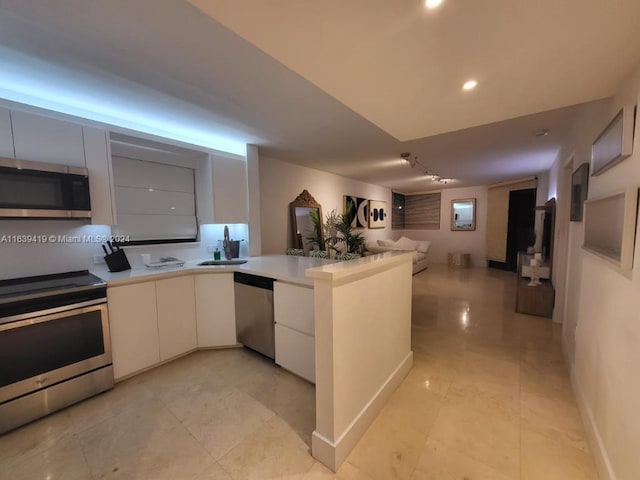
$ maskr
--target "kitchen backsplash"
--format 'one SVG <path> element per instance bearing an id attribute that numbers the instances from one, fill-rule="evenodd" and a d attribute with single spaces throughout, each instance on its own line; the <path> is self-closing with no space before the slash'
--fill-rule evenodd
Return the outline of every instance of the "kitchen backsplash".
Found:
<path id="1" fill-rule="evenodd" d="M 93 256 L 103 257 L 102 240 L 111 236 L 111 227 L 102 225 L 85 225 L 79 222 L 68 221 L 18 220 L 0 220 L 0 279 L 12 278 L 94 268 L 105 269 L 105 264 L 94 265 Z M 160 257 L 171 256 L 186 260 L 194 260 L 212 258 L 213 254 L 207 252 L 207 246 L 212 245 L 221 247 L 224 225 L 218 224 L 200 225 L 200 242 L 187 244 L 173 244 L 125 247 L 132 268 L 142 267 L 141 254 L 151 254 L 151 261 L 158 261 Z M 248 224 L 229 224 L 231 240 L 241 240 L 240 257 L 248 257 Z"/>

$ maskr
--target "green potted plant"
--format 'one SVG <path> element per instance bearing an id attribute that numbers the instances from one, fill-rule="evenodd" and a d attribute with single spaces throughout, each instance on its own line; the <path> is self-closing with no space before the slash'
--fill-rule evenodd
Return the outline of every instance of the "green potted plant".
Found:
<path id="1" fill-rule="evenodd" d="M 322 238 L 322 233 L 323 225 L 318 210 L 311 210 L 309 214 L 311 220 L 312 226 L 311 234 L 306 237 L 310 245 L 319 250 L 324 250 L 325 247 Z"/>
<path id="2" fill-rule="evenodd" d="M 354 203 L 349 203 L 345 212 L 341 215 L 339 215 L 339 220 L 336 226 L 340 239 L 346 244 L 346 253 L 361 254 L 364 246 L 365 238 L 361 232 L 354 232 L 352 225 L 357 213 Z"/>
<path id="3" fill-rule="evenodd" d="M 348 253 L 361 254 L 364 246 L 365 238 L 361 232 L 354 232 L 352 225 L 356 214 L 355 205 L 351 203 L 347 205 L 347 210 L 342 214 L 338 214 L 334 208 L 327 214 L 324 225 L 325 239 L 325 246 L 335 254 Z M 337 248 L 340 243 L 344 243 L 344 248 Z"/>

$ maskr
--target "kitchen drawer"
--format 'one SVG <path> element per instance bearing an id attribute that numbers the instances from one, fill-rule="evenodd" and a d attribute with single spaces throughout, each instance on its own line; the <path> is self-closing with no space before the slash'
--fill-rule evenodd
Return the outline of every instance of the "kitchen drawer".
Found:
<path id="1" fill-rule="evenodd" d="M 302 287 L 279 282 L 274 282 L 274 308 L 275 322 L 311 336 L 315 336 L 314 325 L 314 293 L 313 288 Z"/>
<path id="2" fill-rule="evenodd" d="M 300 332 L 279 324 L 275 324 L 275 362 L 285 369 L 315 384 L 315 341 L 314 337 Z"/>

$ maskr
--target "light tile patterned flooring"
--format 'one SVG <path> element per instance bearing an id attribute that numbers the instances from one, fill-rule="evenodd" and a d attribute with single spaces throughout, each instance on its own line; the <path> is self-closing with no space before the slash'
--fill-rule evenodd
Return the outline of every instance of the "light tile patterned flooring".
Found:
<path id="1" fill-rule="evenodd" d="M 116 385 L 116 389 L 0 437 L 0 479 L 23 480 L 138 479 L 161 480 L 313 479 L 372 480 L 408 479 L 417 480 L 572 480 L 597 478 L 560 349 L 560 327 L 546 319 L 514 313 L 515 274 L 483 269 L 455 270 L 434 266 L 414 277 L 413 314 L 414 367 L 336 475 L 310 457 L 308 447 L 314 424 L 314 387 L 246 350 L 201 351 Z"/>

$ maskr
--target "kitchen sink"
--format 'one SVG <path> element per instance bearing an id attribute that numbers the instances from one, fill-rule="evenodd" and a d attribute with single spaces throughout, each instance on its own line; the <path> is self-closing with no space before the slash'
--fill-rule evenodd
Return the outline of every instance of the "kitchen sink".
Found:
<path id="1" fill-rule="evenodd" d="M 247 260 L 243 259 L 234 259 L 230 260 L 209 260 L 202 262 L 197 265 L 202 266 L 206 266 L 227 265 L 238 265 L 242 264 L 247 263 Z"/>

